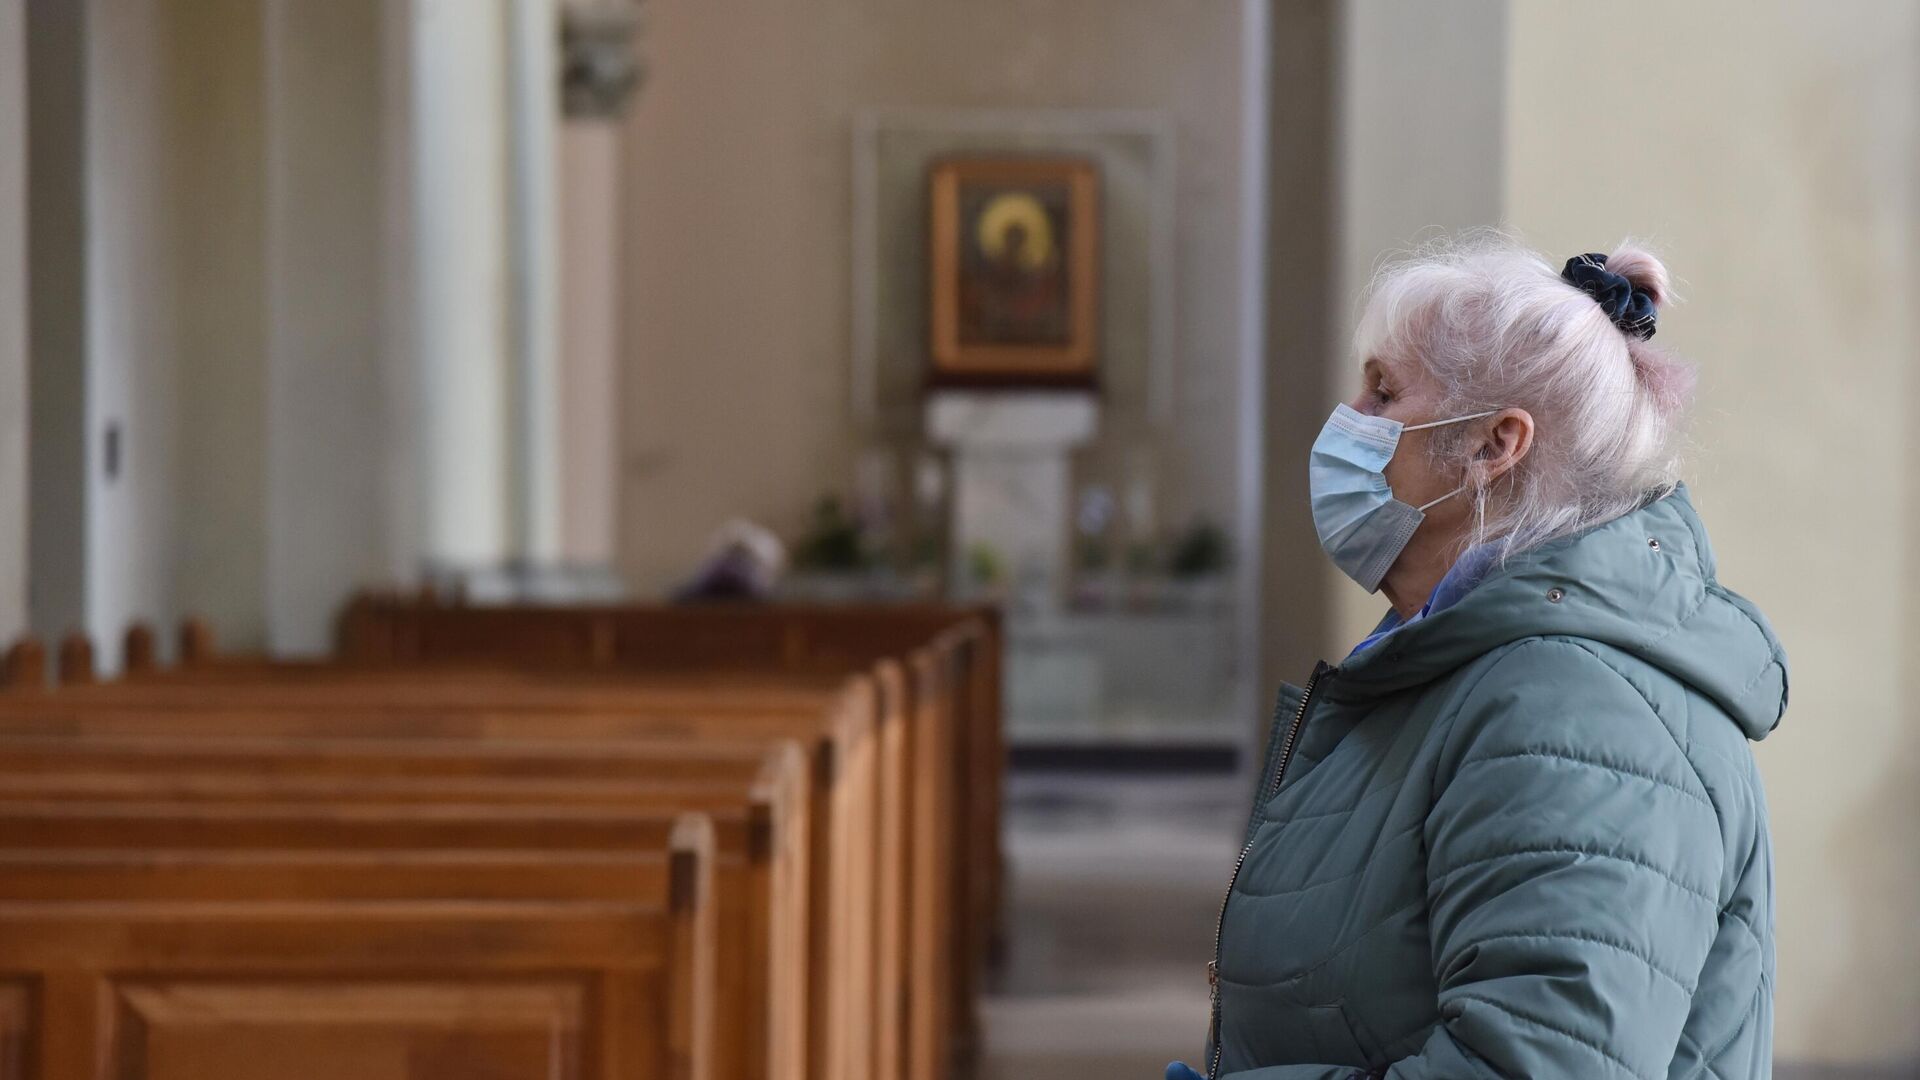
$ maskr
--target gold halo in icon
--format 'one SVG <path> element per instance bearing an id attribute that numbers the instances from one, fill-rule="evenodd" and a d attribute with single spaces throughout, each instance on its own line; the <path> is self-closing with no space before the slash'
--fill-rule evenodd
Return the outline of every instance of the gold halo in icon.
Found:
<path id="1" fill-rule="evenodd" d="M 977 242 L 982 252 L 992 259 L 999 259 L 1006 248 L 1009 232 L 1017 226 L 1024 233 L 1024 241 L 1019 254 L 1023 265 L 1030 270 L 1040 270 L 1053 260 L 1055 249 L 1052 223 L 1043 205 L 1033 195 L 1023 192 L 1010 192 L 996 196 L 980 212 L 977 227 Z"/>

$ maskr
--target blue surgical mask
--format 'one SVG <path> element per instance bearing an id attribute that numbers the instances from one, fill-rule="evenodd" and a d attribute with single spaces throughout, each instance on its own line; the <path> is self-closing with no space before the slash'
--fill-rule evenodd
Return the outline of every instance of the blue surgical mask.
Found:
<path id="1" fill-rule="evenodd" d="M 1377 591 L 1381 581 L 1423 521 L 1427 509 L 1465 489 L 1461 487 L 1417 508 L 1395 499 L 1384 473 L 1404 432 L 1444 426 L 1492 415 L 1496 410 L 1409 426 L 1384 417 L 1365 415 L 1343 404 L 1336 407 L 1311 450 L 1309 470 L 1311 510 L 1322 547 L 1340 569 L 1370 593 Z"/>

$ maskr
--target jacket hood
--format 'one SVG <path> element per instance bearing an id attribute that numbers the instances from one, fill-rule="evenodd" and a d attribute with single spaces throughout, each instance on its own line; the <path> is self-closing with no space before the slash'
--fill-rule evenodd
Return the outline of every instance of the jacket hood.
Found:
<path id="1" fill-rule="evenodd" d="M 1436 680 L 1493 649 L 1530 637 L 1551 636 L 1584 639 L 1618 648 L 1663 671 L 1712 700 L 1753 740 L 1760 740 L 1778 724 L 1789 698 L 1785 652 L 1766 619 L 1751 602 L 1719 584 L 1706 532 L 1683 486 L 1669 495 L 1592 530 L 1552 542 L 1508 559 L 1456 604 L 1406 626 L 1342 666 L 1331 694 L 1373 696 Z"/>

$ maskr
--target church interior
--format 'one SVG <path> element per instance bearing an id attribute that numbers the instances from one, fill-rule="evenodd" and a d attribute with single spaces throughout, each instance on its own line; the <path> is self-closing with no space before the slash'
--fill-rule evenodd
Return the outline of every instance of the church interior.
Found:
<path id="1" fill-rule="evenodd" d="M 1329 408 L 1354 394 L 1357 305 L 1382 262 L 1442 236 L 1497 229 L 1549 254 L 1647 242 L 1675 269 L 1682 299 L 1659 332 L 1700 376 L 1685 469 L 1727 582 L 1766 609 L 1792 657 L 1795 695 L 1781 730 L 1760 746 L 1777 869 L 1776 1074 L 1788 1080 L 1920 1078 L 1920 164 L 1920 7 L 1905 0 L 1557 3 L 1503 0 L 0 0 L 0 1077 L 274 1080 L 1119 1080 L 1202 1059 L 1215 922 L 1245 824 L 1276 689 L 1363 639 L 1385 608 L 1326 562 L 1308 508 L 1307 454 Z"/>

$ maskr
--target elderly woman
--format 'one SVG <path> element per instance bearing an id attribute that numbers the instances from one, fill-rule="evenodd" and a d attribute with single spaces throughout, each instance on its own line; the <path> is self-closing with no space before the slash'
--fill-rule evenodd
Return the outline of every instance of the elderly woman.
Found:
<path id="1" fill-rule="evenodd" d="M 1247 1080 L 1748 1077 L 1769 1076 L 1774 955 L 1769 838 L 1760 780 L 1748 745 L 1778 724 L 1788 695 L 1783 649 L 1756 607 L 1718 582 L 1705 531 L 1675 473 L 1674 445 L 1690 381 L 1686 369 L 1650 344 L 1669 283 L 1660 262 L 1634 247 L 1569 259 L 1563 271 L 1502 241 L 1459 247 L 1388 269 L 1374 287 L 1356 338 L 1365 389 L 1330 417 L 1310 456 L 1312 512 L 1327 555 L 1366 590 L 1384 592 L 1393 610 L 1339 666 L 1320 665 L 1303 688 L 1283 687 L 1246 838 L 1218 919 L 1208 1076 Z"/>

